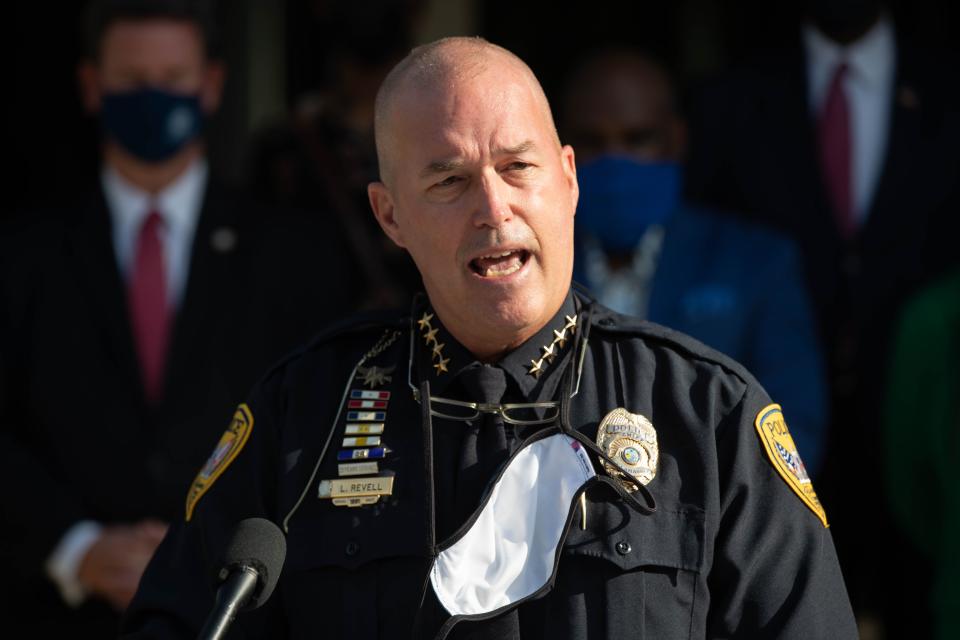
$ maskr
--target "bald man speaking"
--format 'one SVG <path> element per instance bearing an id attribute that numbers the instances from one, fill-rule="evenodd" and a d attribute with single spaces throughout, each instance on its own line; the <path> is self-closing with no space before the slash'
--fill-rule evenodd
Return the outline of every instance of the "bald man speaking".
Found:
<path id="1" fill-rule="evenodd" d="M 186 497 L 184 521 L 172 528 L 149 567 L 123 625 L 126 638 L 195 638 L 214 602 L 223 549 L 236 522 L 255 516 L 275 522 L 286 536 L 286 559 L 277 589 L 266 604 L 237 618 L 238 637 L 611 639 L 670 638 L 855 638 L 856 632 L 827 522 L 780 409 L 741 366 L 683 335 L 610 311 L 571 289 L 574 214 L 578 196 L 574 150 L 560 143 L 544 93 L 530 69 L 512 53 L 480 39 L 450 38 L 417 48 L 390 73 L 376 99 L 376 134 L 382 181 L 369 185 L 370 206 L 387 236 L 413 256 L 427 293 L 413 300 L 408 314 L 367 315 L 330 328 L 268 373 L 241 406 Z"/>

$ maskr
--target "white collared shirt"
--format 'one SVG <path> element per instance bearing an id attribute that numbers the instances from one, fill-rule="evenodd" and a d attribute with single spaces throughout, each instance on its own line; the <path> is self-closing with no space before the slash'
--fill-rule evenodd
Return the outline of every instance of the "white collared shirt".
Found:
<path id="1" fill-rule="evenodd" d="M 848 70 L 844 80 L 844 87 L 850 108 L 851 122 L 852 192 L 855 218 L 858 224 L 863 224 L 869 213 L 881 174 L 886 154 L 896 67 L 896 44 L 892 21 L 884 15 L 869 31 L 856 41 L 845 47 L 831 40 L 811 24 L 804 24 L 802 33 L 805 51 L 810 113 L 817 119 L 826 100 L 830 85 L 839 64 L 846 63 Z"/>
<path id="2" fill-rule="evenodd" d="M 189 271 L 191 250 L 207 184 L 208 168 L 206 161 L 201 159 L 191 164 L 175 181 L 158 193 L 152 195 L 129 183 L 113 168 L 105 166 L 101 174 L 101 180 L 111 220 L 113 245 L 119 271 L 125 283 L 130 282 L 140 230 L 148 214 L 155 210 L 164 218 L 160 237 L 164 251 L 168 301 L 173 309 L 177 309 L 183 297 Z"/>

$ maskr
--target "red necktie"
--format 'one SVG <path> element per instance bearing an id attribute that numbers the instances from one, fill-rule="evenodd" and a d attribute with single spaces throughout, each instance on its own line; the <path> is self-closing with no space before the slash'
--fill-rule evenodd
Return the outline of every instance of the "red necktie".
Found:
<path id="1" fill-rule="evenodd" d="M 841 63 L 836 70 L 828 91 L 820 116 L 818 132 L 821 166 L 828 194 L 839 230 L 844 237 L 849 237 L 855 230 L 851 181 L 852 169 L 850 123 L 849 105 L 843 84 L 847 71 L 847 64 Z"/>
<path id="2" fill-rule="evenodd" d="M 139 232 L 133 269 L 128 288 L 128 303 L 145 395 L 149 403 L 155 404 L 160 400 L 163 389 L 163 377 L 168 343 L 170 318 L 167 299 L 165 263 L 160 235 L 163 219 L 157 211 L 150 211 Z"/>

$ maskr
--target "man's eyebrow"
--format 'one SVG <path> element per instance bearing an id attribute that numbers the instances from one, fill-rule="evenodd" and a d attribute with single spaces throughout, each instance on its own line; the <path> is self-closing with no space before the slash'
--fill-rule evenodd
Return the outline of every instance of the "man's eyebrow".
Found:
<path id="1" fill-rule="evenodd" d="M 463 167 L 465 163 L 461 158 L 449 158 L 430 162 L 420 173 L 420 177 L 427 177 L 431 175 L 453 171 L 457 170 Z"/>
<path id="2" fill-rule="evenodd" d="M 514 155 L 520 155 L 536 149 L 536 145 L 533 140 L 527 140 L 512 147 L 500 147 L 495 150 L 494 155 L 500 156 L 505 155 L 509 156 Z"/>
<path id="3" fill-rule="evenodd" d="M 465 165 L 465 161 L 461 158 L 449 158 L 430 162 L 420 173 L 420 177 L 422 178 L 437 174 L 460 170 Z M 527 140 L 517 145 L 510 147 L 500 147 L 494 150 L 494 156 L 511 156 L 520 155 L 535 149 L 537 145 L 531 140 Z"/>

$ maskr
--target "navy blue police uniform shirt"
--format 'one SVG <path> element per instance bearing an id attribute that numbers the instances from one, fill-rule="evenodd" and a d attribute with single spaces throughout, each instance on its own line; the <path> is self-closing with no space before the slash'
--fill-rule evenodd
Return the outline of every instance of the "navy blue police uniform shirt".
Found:
<path id="1" fill-rule="evenodd" d="M 655 428 L 659 458 L 655 475 L 645 486 L 657 505 L 654 514 L 639 514 L 608 486 L 596 483 L 587 491 L 585 528 L 578 510 L 562 548 L 552 590 L 492 619 L 457 623 L 449 638 L 595 639 L 688 638 L 856 638 L 857 632 L 827 522 L 778 408 L 753 378 L 735 362 L 689 338 L 656 325 L 615 313 L 571 294 L 553 320 L 527 342 L 495 365 L 504 371 L 503 402 L 552 400 L 563 394 L 562 371 L 580 365 L 573 335 L 588 328 L 579 387 L 569 406 L 571 426 L 593 440 L 603 417 L 618 407 L 647 418 Z M 360 317 L 329 330 L 271 370 L 241 406 L 187 496 L 185 521 L 173 526 L 149 566 L 122 625 L 124 638 L 194 638 L 212 607 L 222 551 L 236 522 L 253 516 L 271 519 L 287 532 L 287 556 L 277 590 L 262 608 L 239 616 L 233 633 L 244 638 L 430 638 L 444 618 L 426 578 L 438 546 L 482 502 L 483 487 L 462 480 L 477 458 L 494 470 L 534 428 L 500 424 L 495 438 L 469 440 L 468 429 L 433 418 L 430 447 L 426 447 L 423 411 L 411 388 L 428 379 L 433 395 L 470 401 L 466 372 L 481 365 L 447 332 L 428 306 L 411 313 Z M 330 483 L 374 476 L 377 495 L 334 498 Z M 492 443 L 503 450 L 484 458 Z"/>

